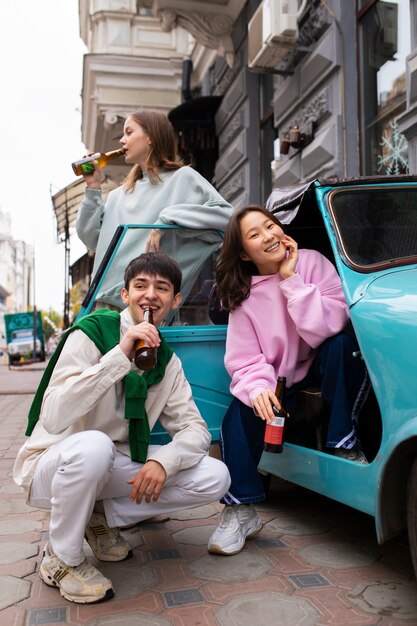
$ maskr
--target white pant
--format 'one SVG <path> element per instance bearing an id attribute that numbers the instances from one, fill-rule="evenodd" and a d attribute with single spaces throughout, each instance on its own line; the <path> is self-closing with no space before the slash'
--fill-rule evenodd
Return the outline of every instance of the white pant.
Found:
<path id="1" fill-rule="evenodd" d="M 103 501 L 107 521 L 110 527 L 123 526 L 143 520 L 158 514 L 163 514 L 205 504 L 219 500 L 230 486 L 230 477 L 226 466 L 216 459 L 206 456 L 195 466 L 181 471 L 167 479 L 157 502 L 146 503 L 144 498 L 140 505 L 130 499 L 131 485 L 127 484 L 127 480 L 133 478 L 143 465 L 135 462 L 127 456 L 118 452 L 110 438 L 100 431 L 84 431 L 70 436 L 49 448 L 39 460 L 31 487 L 29 502 L 31 506 L 51 510 L 49 538 L 54 552 L 66 564 L 76 566 L 85 559 L 82 547 L 85 529 L 97 500 Z M 158 446 L 149 446 L 151 450 Z"/>

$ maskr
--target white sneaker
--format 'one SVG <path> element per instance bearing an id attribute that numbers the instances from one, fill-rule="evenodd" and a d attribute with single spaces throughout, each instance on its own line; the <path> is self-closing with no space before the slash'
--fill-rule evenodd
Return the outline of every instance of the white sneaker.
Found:
<path id="1" fill-rule="evenodd" d="M 253 505 L 237 505 L 233 506 L 225 506 L 221 514 L 219 525 L 209 540 L 208 547 L 208 551 L 212 553 L 228 555 L 233 555 L 239 553 L 244 547 L 246 538 L 254 535 L 260 531 L 263 525 L 254 508 Z"/>
<path id="2" fill-rule="evenodd" d="M 74 566 L 67 565 L 54 554 L 49 542 L 44 549 L 43 559 L 40 566 L 39 574 L 41 578 L 47 585 L 51 586 L 58 587 L 62 596 L 68 600 L 77 603 L 93 603 L 98 602 L 112 598 L 114 594 L 111 581 L 105 577 L 92 565 L 85 560 L 80 565 Z"/>
<path id="3" fill-rule="evenodd" d="M 93 512 L 89 522 L 85 530 L 85 537 L 97 559 L 106 562 L 115 562 L 122 561 L 132 556 L 132 551 L 130 545 L 127 540 L 123 538 L 118 528 L 109 528 L 105 516 L 100 513 Z"/>

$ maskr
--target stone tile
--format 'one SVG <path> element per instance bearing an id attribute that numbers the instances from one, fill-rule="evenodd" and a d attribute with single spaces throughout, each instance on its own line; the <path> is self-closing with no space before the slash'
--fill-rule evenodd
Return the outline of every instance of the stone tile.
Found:
<path id="1" fill-rule="evenodd" d="M 7 483 L 0 487 L 0 493 L 5 494 L 20 494 L 22 493 L 21 488 L 17 485 L 13 483 L 9 483 L 8 485 Z"/>
<path id="2" fill-rule="evenodd" d="M 151 616 L 134 612 L 136 613 L 132 613 L 121 615 L 112 615 L 95 619 L 94 621 L 89 623 L 89 626 L 173 626 L 173 621 L 157 616 Z"/>
<path id="3" fill-rule="evenodd" d="M 224 605 L 229 602 L 236 596 L 242 597 L 246 595 L 269 592 L 280 593 L 288 596 L 294 594 L 294 585 L 289 581 L 287 577 L 277 575 L 271 570 L 267 575 L 259 579 L 246 581 L 232 582 L 226 584 L 215 582 L 206 582 L 202 588 L 206 601 L 219 605 Z"/>
<path id="4" fill-rule="evenodd" d="M 313 626 L 319 623 L 320 613 L 309 601 L 298 597 L 292 597 L 279 593 L 268 592 L 244 596 L 235 598 L 216 611 L 215 616 L 221 626 L 252 626 L 256 624 L 287 626 Z"/>
<path id="5" fill-rule="evenodd" d="M 273 568 L 271 562 L 263 556 L 244 551 L 231 557 L 207 555 L 189 564 L 189 568 L 195 577 L 205 580 L 212 580 L 222 582 L 235 582 L 243 580 L 250 580 L 260 578 Z"/>
<path id="6" fill-rule="evenodd" d="M 254 537 L 251 541 L 257 548 L 262 549 L 270 549 L 280 547 L 285 547 L 286 545 L 281 539 L 275 538 L 258 538 Z"/>
<path id="7" fill-rule="evenodd" d="M 303 573 L 308 573 L 317 571 L 317 566 L 310 564 L 305 560 L 300 555 L 296 550 L 290 550 L 285 548 L 281 548 L 277 550 L 268 550 L 267 554 L 277 572 L 288 575 L 290 574 Z"/>
<path id="8" fill-rule="evenodd" d="M 322 615 L 319 621 L 320 626 L 374 626 L 379 625 L 378 618 L 364 612 L 350 602 L 346 597 L 346 593 L 342 590 L 329 586 L 324 587 L 308 588 L 301 588 L 296 591 L 294 595 L 298 597 L 307 599 Z"/>
<path id="9" fill-rule="evenodd" d="M 0 565 L 4 565 L 8 563 L 14 563 L 23 559 L 28 559 L 32 556 L 36 556 L 38 554 L 39 550 L 38 546 L 33 543 L 29 543 L 25 541 L 9 541 L 5 542 L 0 542 Z"/>
<path id="10" fill-rule="evenodd" d="M 96 564 L 100 572 L 112 580 L 113 588 L 118 600 L 128 598 L 134 598 L 144 591 L 156 585 L 157 579 L 153 570 L 139 562 L 135 562 L 135 556 L 133 558 L 123 562 L 117 563 L 107 563 L 101 562 Z"/>
<path id="11" fill-rule="evenodd" d="M 0 566 L 0 575 L 10 575 L 17 578 L 26 578 L 32 574 L 36 571 L 37 563 L 35 558 L 28 558 L 30 559 L 25 559 L 12 563 L 5 564 Z"/>
<path id="12" fill-rule="evenodd" d="M 148 564 L 156 576 L 158 582 L 154 589 L 162 593 L 170 591 L 176 591 L 190 588 L 199 587 L 201 583 L 196 578 L 190 570 L 190 564 L 184 560 L 169 560 L 165 561 L 153 561 Z"/>
<path id="13" fill-rule="evenodd" d="M 377 550 L 372 551 L 357 544 L 355 545 L 345 542 L 327 542 L 329 543 L 314 544 L 298 552 L 302 558 L 309 563 L 316 565 L 334 568 L 365 567 L 371 565 L 378 559 L 380 555 Z"/>
<path id="14" fill-rule="evenodd" d="M 284 512 L 266 524 L 265 528 L 279 533 L 283 535 L 306 535 L 321 534 L 330 530 L 331 526 L 324 516 L 306 515 Z"/>
<path id="15" fill-rule="evenodd" d="M 24 519 L 2 520 L 0 522 L 0 535 L 14 535 L 18 534 L 25 533 L 32 530 L 40 530 L 42 527 L 42 522 L 26 518 Z"/>
<path id="16" fill-rule="evenodd" d="M 207 505 L 178 511 L 170 514 L 171 519 L 176 520 L 188 520 L 208 518 L 213 516 L 219 513 L 218 508 L 213 504 Z"/>
<path id="17" fill-rule="evenodd" d="M 330 584 L 324 577 L 317 573 L 307 573 L 309 574 L 291 575 L 290 574 L 289 578 L 297 587 L 302 588 L 320 587 L 327 586 Z"/>
<path id="18" fill-rule="evenodd" d="M 14 606 L 8 608 L 1 611 L 0 617 L 2 626 L 26 626 L 26 611 L 18 606 Z"/>
<path id="19" fill-rule="evenodd" d="M 415 581 L 405 581 L 385 580 L 385 581 L 362 583 L 358 584 L 347 596 L 350 601 L 358 606 L 365 612 L 381 615 L 388 615 L 394 618 L 400 618 L 409 620 L 413 618 L 413 623 L 417 623 L 417 602 L 416 585 Z"/>
<path id="20" fill-rule="evenodd" d="M 218 626 L 218 623 L 213 614 L 213 611 L 218 607 L 213 607 L 209 605 L 200 603 L 201 604 L 195 604 L 172 607 L 165 610 L 163 616 L 172 619 L 172 624 L 176 626 L 190 626 L 194 625 L 203 626 Z"/>
<path id="21" fill-rule="evenodd" d="M 168 550 L 164 549 L 166 550 L 154 550 L 150 552 L 150 558 L 153 560 L 160 560 L 175 559 L 182 558 L 182 557 L 181 553 L 177 550 L 173 549 Z"/>
<path id="22" fill-rule="evenodd" d="M 28 626 L 35 626 L 47 624 L 52 624 L 67 623 L 67 609 L 64 607 L 58 607 L 60 608 L 55 608 L 34 610 L 29 612 L 29 619 Z"/>
<path id="23" fill-rule="evenodd" d="M 205 525 L 203 526 L 199 526 L 189 527 L 185 529 L 178 532 L 172 534 L 172 538 L 179 543 L 193 545 L 207 545 L 210 537 L 216 528 L 216 525 Z"/>
<path id="24" fill-rule="evenodd" d="M 21 580 L 15 577 L 5 575 L 7 576 L 0 576 L 0 610 L 13 605 L 23 600 L 29 596 L 31 588 L 31 583 L 26 580 Z"/>
<path id="25" fill-rule="evenodd" d="M 12 514 L 14 515 L 19 514 L 34 513 L 34 508 L 27 505 L 23 499 L 10 499 L 5 501 L 0 501 L 0 515 L 8 514 Z"/>
<path id="26" fill-rule="evenodd" d="M 198 589 L 186 589 L 178 591 L 170 592 L 165 592 L 163 595 L 166 603 L 168 607 L 170 607 L 188 604 L 203 602 L 204 599 L 201 593 Z"/>

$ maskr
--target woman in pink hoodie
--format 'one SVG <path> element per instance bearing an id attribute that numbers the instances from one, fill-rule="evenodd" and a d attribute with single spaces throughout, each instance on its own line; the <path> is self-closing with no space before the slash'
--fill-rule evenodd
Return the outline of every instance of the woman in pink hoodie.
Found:
<path id="1" fill-rule="evenodd" d="M 280 407 L 275 391 L 278 376 L 286 377 L 288 401 L 298 390 L 319 385 L 330 412 L 326 446 L 330 452 L 352 461 L 367 463 L 356 434 L 357 416 L 369 390 L 369 382 L 363 361 L 351 355 L 358 348 L 355 340 L 343 331 L 349 321 L 349 312 L 339 276 L 333 264 L 316 250 L 298 249 L 296 241 L 284 233 L 283 227 L 274 215 L 260 206 L 247 206 L 235 212 L 229 222 L 217 271 L 218 292 L 223 306 L 230 311 L 226 345 L 225 366 L 231 377 L 231 392 L 235 397 L 223 421 L 221 432 L 222 454 L 232 478 L 231 488 L 222 501 L 226 504 L 218 527 L 209 541 L 209 552 L 233 555 L 243 549 L 246 538 L 258 532 L 263 527 L 252 504 L 265 499 L 264 485 L 257 469 L 262 452 L 265 424 L 273 418 L 272 406 Z"/>

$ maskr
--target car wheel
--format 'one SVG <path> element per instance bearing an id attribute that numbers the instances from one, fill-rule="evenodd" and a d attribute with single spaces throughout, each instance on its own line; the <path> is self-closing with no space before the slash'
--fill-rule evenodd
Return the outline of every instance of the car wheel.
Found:
<path id="1" fill-rule="evenodd" d="M 417 580 L 417 459 L 415 459 L 412 466 L 407 485 L 407 526 L 410 550 L 415 576 Z"/>

